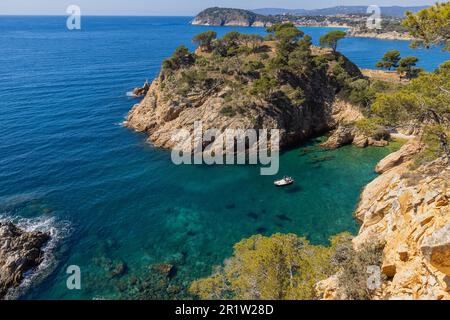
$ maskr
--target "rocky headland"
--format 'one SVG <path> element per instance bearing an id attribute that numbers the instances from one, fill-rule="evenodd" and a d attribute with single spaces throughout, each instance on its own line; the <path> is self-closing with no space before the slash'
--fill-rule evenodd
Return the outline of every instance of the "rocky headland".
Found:
<path id="1" fill-rule="evenodd" d="M 371 38 L 385 40 L 399 40 L 410 41 L 415 39 L 401 26 L 398 18 L 390 17 L 384 17 L 382 28 L 378 30 L 370 30 L 366 28 L 367 19 L 366 15 L 348 13 L 331 15 L 332 14 L 305 15 L 285 14 L 263 15 L 248 10 L 229 8 L 224 8 L 214 7 L 202 11 L 191 21 L 191 25 L 216 26 L 260 27 L 268 27 L 278 23 L 292 23 L 298 27 L 317 27 L 344 28 L 348 29 L 347 36 L 352 37 Z"/>
<path id="2" fill-rule="evenodd" d="M 192 133 L 195 121 L 203 121 L 203 129 L 280 129 L 281 149 L 292 146 L 315 135 L 330 132 L 330 137 L 323 147 L 334 148 L 349 144 L 360 147 L 375 146 L 383 147 L 389 143 L 390 131 L 366 118 L 368 111 L 361 102 L 368 98 L 362 94 L 371 91 L 372 97 L 377 95 L 370 78 L 364 77 L 359 69 L 342 55 L 331 50 L 316 48 L 299 33 L 294 46 L 283 38 L 288 32 L 275 32 L 272 39 L 250 38 L 232 32 L 221 39 L 210 38 L 193 53 L 182 47 L 164 62 L 162 71 L 150 86 L 143 100 L 134 106 L 128 115 L 125 125 L 137 131 L 146 133 L 150 143 L 163 148 L 173 149 L 176 141 L 172 141 L 173 130 L 184 129 Z M 374 170 L 380 175 L 364 189 L 355 216 L 361 223 L 360 233 L 353 239 L 352 248 L 356 252 L 369 244 L 382 243 L 382 250 L 380 267 L 381 285 L 370 295 L 369 299 L 449 299 L 450 232 L 450 187 L 450 170 L 448 158 L 442 157 L 420 164 L 415 161 L 423 146 L 419 139 L 408 136 L 409 140 L 401 149 L 382 160 Z M 316 284 L 317 295 L 323 299 L 349 299 L 344 289 L 347 285 L 338 274 Z M 390 82 L 383 82 L 384 91 L 391 92 Z M 294 33 L 292 25 L 279 28 L 289 28 Z M 376 87 L 381 88 L 377 79 Z"/>
<path id="3" fill-rule="evenodd" d="M 190 24 L 194 25 L 217 26 L 230 26 L 253 27 L 263 27 L 270 26 L 278 20 L 276 18 L 262 15 L 246 10 L 239 9 L 223 8 L 213 7 L 215 8 L 209 8 L 199 13 Z"/>
<path id="4" fill-rule="evenodd" d="M 417 168 L 412 168 L 414 156 L 421 151 L 422 146 L 416 138 L 407 143 L 398 151 L 385 158 L 377 165 L 376 171 L 381 174 L 364 189 L 355 216 L 362 224 L 359 233 L 353 240 L 353 245 L 356 250 L 370 243 L 379 242 L 384 244 L 381 272 L 383 279 L 381 285 L 373 294 L 372 299 L 395 299 L 450 300 L 450 189 L 450 166 L 447 158 L 441 158 Z M 319 283 L 316 288 L 321 299 L 348 299 L 342 289 L 346 285 L 340 283 L 338 274 Z"/>
<path id="5" fill-rule="evenodd" d="M 21 229 L 10 222 L 0 222 L 0 299 L 4 299 L 9 290 L 18 287 L 22 282 L 26 274 L 31 271 L 36 269 L 42 262 L 44 258 L 44 254 L 43 249 L 50 239 L 50 235 L 39 232 L 28 232 Z"/>
<path id="6" fill-rule="evenodd" d="M 342 55 L 329 50 L 313 47 L 304 49 L 305 65 L 296 70 L 274 70 L 268 75 L 271 59 L 278 56 L 276 41 L 258 41 L 257 44 L 238 43 L 232 50 L 245 52 L 226 56 L 222 56 L 206 52 L 200 48 L 193 54 L 184 51 L 182 59 L 189 62 L 185 65 L 174 70 L 163 69 L 158 77 L 152 83 L 143 100 L 131 109 L 124 124 L 128 127 L 147 134 L 149 142 L 158 147 L 172 149 L 178 142 L 171 139 L 176 129 L 185 129 L 192 133 L 195 121 L 201 121 L 204 130 L 211 129 L 279 129 L 281 149 L 292 146 L 315 135 L 326 133 L 342 124 L 350 124 L 364 117 L 358 107 L 341 99 L 338 95 L 343 88 L 336 76 L 354 80 L 363 78 L 359 68 Z M 360 143 L 365 145 L 376 144 L 375 139 Z M 246 51 L 254 44 L 256 52 Z M 364 139 L 361 133 L 357 139 Z"/>

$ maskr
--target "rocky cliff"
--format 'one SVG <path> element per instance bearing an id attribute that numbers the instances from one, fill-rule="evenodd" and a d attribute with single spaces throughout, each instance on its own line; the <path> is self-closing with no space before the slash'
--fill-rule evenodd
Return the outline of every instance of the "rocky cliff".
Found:
<path id="1" fill-rule="evenodd" d="M 18 228 L 10 222 L 0 222 L 0 299 L 4 298 L 9 289 L 19 286 L 27 272 L 36 268 L 40 265 L 43 259 L 43 248 L 49 239 L 49 235 L 39 232 L 27 232 Z"/>
<path id="2" fill-rule="evenodd" d="M 327 50 L 313 49 L 312 58 L 321 58 L 326 64 L 306 74 L 294 74 L 290 72 L 279 77 L 287 77 L 281 84 L 274 84 L 261 93 L 252 93 L 256 83 L 262 79 L 262 71 L 276 53 L 273 43 L 267 42 L 260 45 L 267 50 L 265 58 L 261 58 L 262 54 L 254 54 L 222 58 L 218 58 L 197 50 L 196 62 L 187 67 L 168 74 L 163 71 L 151 85 L 144 99 L 130 111 L 124 124 L 137 131 L 147 133 L 151 143 L 158 147 L 171 149 L 178 143 L 172 139 L 175 129 L 185 129 L 192 133 L 195 121 L 202 121 L 203 129 L 218 129 L 223 133 L 225 129 L 280 129 L 280 143 L 282 148 L 290 146 L 310 137 L 330 130 L 346 119 L 350 122 L 362 115 L 355 107 L 340 101 L 335 97 L 339 88 L 330 70 L 337 65 L 341 66 L 348 77 L 359 79 L 362 75 L 356 66 L 340 54 L 332 54 Z"/>
<path id="3" fill-rule="evenodd" d="M 220 26 L 234 26 L 251 27 L 249 26 L 258 27 L 264 27 L 272 25 L 275 21 L 275 19 L 267 16 L 260 15 L 250 11 L 240 9 L 222 8 L 215 7 L 207 9 L 198 14 L 191 23 L 193 25 Z"/>
<path id="4" fill-rule="evenodd" d="M 384 277 L 381 287 L 373 293 L 373 299 L 450 299 L 450 184 L 450 167 L 447 159 L 440 159 L 415 169 L 411 169 L 411 159 L 422 147 L 415 139 L 402 146 L 402 150 L 390 155 L 379 163 L 376 169 L 381 175 L 367 186 L 362 193 L 360 202 L 355 214 L 356 218 L 361 222 L 361 229 L 352 242 L 356 250 L 370 243 L 381 242 L 385 244 L 381 272 Z M 345 299 L 341 289 L 345 284 L 339 283 L 339 274 L 317 284 L 317 290 L 322 299 Z"/>

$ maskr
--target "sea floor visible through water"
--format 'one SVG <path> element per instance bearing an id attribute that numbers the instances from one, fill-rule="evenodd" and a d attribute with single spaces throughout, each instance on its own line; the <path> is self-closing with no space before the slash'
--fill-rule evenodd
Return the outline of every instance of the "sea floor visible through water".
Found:
<path id="1" fill-rule="evenodd" d="M 183 43 L 193 49 L 192 36 L 211 28 L 189 26 L 190 17 L 83 17 L 81 31 L 67 31 L 65 17 L 1 17 L 0 22 L 0 169 L 0 217 L 13 220 L 28 229 L 50 230 L 57 241 L 47 255 L 43 275 L 25 283 L 31 286 L 21 298 L 26 299 L 159 298 L 181 297 L 191 280 L 210 274 L 213 267 L 231 255 L 235 243 L 254 234 L 293 233 L 304 236 L 314 243 L 326 244 L 330 236 L 343 231 L 357 232 L 358 226 L 352 216 L 362 188 L 375 177 L 374 165 L 396 147 L 359 149 L 350 146 L 334 151 L 322 151 L 317 146 L 323 138 L 315 139 L 282 154 L 278 177 L 261 176 L 258 166 L 174 166 L 170 159 L 170 152 L 157 149 L 146 143 L 146 137 L 120 126 L 129 109 L 140 100 L 125 94 L 157 76 L 162 61 Z M 398 48 L 405 55 L 419 55 L 421 66 L 431 71 L 448 58 L 448 53 L 409 49 L 406 42 L 351 38 L 343 40 L 338 49 L 362 68 L 371 68 L 386 50 Z M 82 290 L 68 290 L 66 268 L 78 264 L 82 273 Z M 276 189 L 272 182 L 284 175 L 293 176 L 297 181 L 292 187 Z M 264 34 L 263 28 L 219 28 L 213 28 L 221 35 L 232 30 Z M 317 43 L 319 36 L 331 30 L 326 28 L 303 28 Z M 172 270 L 167 263 L 176 265 Z"/>
<path id="2" fill-rule="evenodd" d="M 254 234 L 293 233 L 307 237 L 313 244 L 327 244 L 330 236 L 346 231 L 357 233 L 358 226 L 352 215 L 363 187 L 375 177 L 374 167 L 379 160 L 399 147 L 399 143 L 393 143 L 387 148 L 370 147 L 365 150 L 350 146 L 330 151 L 322 149 L 319 145 L 326 138 L 320 137 L 282 154 L 280 161 L 280 172 L 278 176 L 290 175 L 297 181 L 294 185 L 284 188 L 276 188 L 273 184 L 274 176 L 260 176 L 259 166 L 176 166 L 171 164 L 169 153 L 141 145 L 148 153 L 158 153 L 163 173 L 146 181 L 152 174 L 134 179 L 134 186 L 121 186 L 127 190 L 106 185 L 93 194 L 100 197 L 97 203 L 98 208 L 82 218 L 87 221 L 72 222 L 54 256 L 59 262 L 59 272 L 54 272 L 39 285 L 32 288 L 25 297 L 43 299 L 127 299 L 134 298 L 171 299 L 188 297 L 185 290 L 193 280 L 211 273 L 215 265 L 219 265 L 232 254 L 233 245 L 241 240 Z M 22 202 L 20 206 L 14 205 L 16 216 L 26 217 L 30 220 L 53 216 L 60 206 L 57 199 L 44 197 Z M 67 291 L 65 268 L 69 265 L 80 266 L 83 276 L 83 289 L 79 291 Z M 67 221 L 48 221 L 53 228 L 68 228 Z M 115 200 L 110 199 L 109 191 L 115 193 Z M 45 222 L 40 228 L 45 230 Z M 83 229 L 80 224 L 88 225 Z"/>

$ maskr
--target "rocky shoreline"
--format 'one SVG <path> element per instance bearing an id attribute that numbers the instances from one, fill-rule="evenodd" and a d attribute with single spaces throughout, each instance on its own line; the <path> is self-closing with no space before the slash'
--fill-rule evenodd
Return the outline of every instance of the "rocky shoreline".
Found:
<path id="1" fill-rule="evenodd" d="M 353 246 L 357 250 L 369 243 L 381 242 L 385 244 L 381 272 L 384 279 L 371 299 L 442 300 L 450 300 L 450 188 L 448 184 L 450 180 L 450 166 L 448 160 L 443 158 L 411 170 L 412 159 L 421 149 L 421 144 L 413 138 L 398 151 L 385 158 L 377 165 L 376 171 L 381 174 L 364 189 L 355 216 L 361 223 L 359 234 L 353 239 Z M 317 284 L 316 289 L 321 299 L 347 299 L 341 288 L 338 274 Z"/>
<path id="2" fill-rule="evenodd" d="M 171 138 L 176 129 L 184 129 L 193 132 L 195 122 L 202 121 L 203 130 L 218 128 L 240 129 L 259 128 L 280 130 L 280 147 L 285 148 L 293 146 L 315 135 L 326 133 L 344 123 L 350 123 L 362 117 L 357 107 L 337 99 L 335 85 L 329 75 L 316 73 L 311 75 L 307 80 L 310 84 L 305 88 L 305 93 L 307 102 L 300 106 L 282 106 L 276 103 L 243 94 L 236 103 L 246 103 L 246 105 L 237 107 L 233 114 L 226 114 L 223 110 L 230 96 L 236 95 L 236 90 L 231 86 L 226 84 L 230 75 L 222 73 L 211 79 L 207 87 L 189 87 L 187 92 L 178 95 L 174 94 L 178 89 L 177 79 L 183 79 L 183 74 L 190 72 L 195 75 L 203 72 L 202 67 L 194 65 L 182 70 L 178 70 L 169 77 L 163 72 L 152 82 L 143 100 L 131 109 L 124 123 L 125 127 L 148 134 L 148 142 L 157 147 L 168 149 L 173 149 L 179 142 Z M 363 78 L 360 69 L 346 58 L 338 53 L 331 55 L 328 49 L 312 48 L 314 57 L 328 57 L 330 70 L 338 61 L 342 66 L 343 70 L 350 76 L 356 78 Z M 197 49 L 196 56 L 208 58 L 207 54 Z M 274 56 L 274 49 L 268 44 L 269 50 L 267 55 Z M 214 66 L 214 68 L 229 68 L 225 66 Z M 215 148 L 214 141 L 210 147 Z M 216 137 L 217 141 L 221 141 L 220 137 Z M 235 70 L 236 74 L 243 71 Z"/>
<path id="3" fill-rule="evenodd" d="M 39 232 L 28 232 L 19 228 L 11 222 L 0 222 L 0 299 L 4 299 L 10 290 L 20 286 L 26 274 L 38 268 L 44 259 L 44 248 L 50 239 L 50 234 Z"/>
<path id="4" fill-rule="evenodd" d="M 362 32 L 357 29 L 353 29 L 348 32 L 347 33 L 347 37 L 360 38 L 368 38 L 384 40 L 391 40 L 408 41 L 412 41 L 415 39 L 409 35 L 409 34 L 396 32 L 396 31 L 380 33 L 374 32 Z"/>

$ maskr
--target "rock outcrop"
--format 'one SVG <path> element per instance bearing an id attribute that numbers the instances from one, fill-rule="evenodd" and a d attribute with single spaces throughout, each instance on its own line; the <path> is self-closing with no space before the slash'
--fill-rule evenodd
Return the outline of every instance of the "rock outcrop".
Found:
<path id="1" fill-rule="evenodd" d="M 370 146 L 385 147 L 390 143 L 384 138 L 389 136 L 388 132 L 383 133 L 382 138 L 375 139 L 374 137 L 369 136 L 357 129 L 354 125 L 348 124 L 339 124 L 338 128 L 332 132 L 331 136 L 322 145 L 323 148 L 330 149 L 336 149 L 346 145 L 353 145 L 360 148 L 364 148 Z"/>
<path id="2" fill-rule="evenodd" d="M 355 125 L 355 123 L 365 118 L 360 109 L 350 103 L 337 99 L 333 105 L 331 117 L 333 126 L 330 126 L 336 128 L 322 145 L 325 149 L 336 149 L 346 145 L 352 144 L 357 147 L 364 148 L 368 146 L 377 146 L 382 147 L 388 145 L 388 141 L 385 139 L 389 137 L 389 132 L 381 132 L 378 139 L 369 136 L 360 130 Z"/>
<path id="3" fill-rule="evenodd" d="M 436 231 L 429 237 L 425 238 L 421 246 L 421 250 L 423 254 L 426 259 L 430 264 L 441 272 L 450 277 L 450 222 L 440 229 Z"/>
<path id="4" fill-rule="evenodd" d="M 260 15 L 250 11 L 240 9 L 222 8 L 215 7 L 213 8 L 209 8 L 199 13 L 190 24 L 195 25 L 218 26 L 223 26 L 260 27 L 264 27 L 269 26 L 276 22 L 276 19 L 272 17 Z"/>
<path id="5" fill-rule="evenodd" d="M 417 140 L 413 140 L 408 143 L 404 145 L 401 149 L 389 155 L 378 163 L 375 169 L 377 173 L 381 174 L 386 172 L 393 168 L 411 160 L 421 149 L 421 144 Z"/>
<path id="6" fill-rule="evenodd" d="M 222 66 L 215 63 L 206 72 L 203 66 L 194 65 L 167 76 L 163 72 L 154 80 L 142 102 L 133 107 L 124 123 L 128 127 L 148 134 L 150 142 L 157 147 L 172 149 L 180 142 L 173 140 L 175 130 L 183 129 L 193 133 L 195 122 L 201 121 L 203 130 L 217 129 L 223 133 L 225 129 L 280 129 L 280 147 L 285 148 L 296 144 L 315 135 L 324 133 L 336 127 L 340 122 L 353 120 L 362 116 L 356 107 L 336 100 L 336 86 L 329 73 L 323 70 L 315 72 L 306 78 L 295 79 L 303 86 L 302 91 L 305 98 L 298 102 L 290 98 L 296 91 L 286 85 L 271 89 L 275 92 L 272 98 L 263 99 L 259 96 L 248 94 L 252 87 L 252 79 L 244 79 L 245 85 L 239 83 L 229 84 L 231 79 L 245 76 L 245 71 L 241 70 L 242 64 L 237 65 L 233 75 L 229 70 L 225 73 L 222 69 L 229 69 L 231 64 L 236 63 L 237 59 L 227 59 Z M 329 55 L 330 68 L 339 61 L 351 77 L 357 78 L 362 76 L 358 68 L 342 55 L 330 56 L 330 51 L 314 48 L 313 55 Z M 205 72 L 210 78 L 205 81 L 207 85 L 199 86 L 191 85 L 183 92 L 176 94 L 182 86 L 180 83 L 188 72 L 197 75 Z M 205 62 L 210 63 L 208 54 L 197 51 L 197 56 L 203 56 Z M 269 45 L 269 55 L 274 55 L 273 43 Z M 215 148 L 214 141 L 209 147 Z M 242 88 L 237 91 L 234 85 Z M 219 136 L 215 141 L 222 141 Z"/>
<path id="7" fill-rule="evenodd" d="M 150 84 L 147 79 L 146 81 L 142 87 L 135 88 L 132 93 L 133 96 L 138 97 L 145 96 L 149 90 L 150 88 Z"/>
<path id="8" fill-rule="evenodd" d="M 378 164 L 378 170 L 383 173 L 365 188 L 355 215 L 362 225 L 358 235 L 352 240 L 356 250 L 368 243 L 379 241 L 385 242 L 381 271 L 386 278 L 381 287 L 374 294 L 374 299 L 450 299 L 450 238 L 450 185 L 450 166 L 447 159 L 439 159 L 414 170 L 410 169 L 412 155 L 420 149 L 420 144 L 413 139 L 398 152 L 389 156 Z M 319 295 L 325 299 L 339 299 L 339 284 L 336 276 L 316 285 Z"/>
<path id="9" fill-rule="evenodd" d="M 51 236 L 40 232 L 27 232 L 20 229 L 10 222 L 0 222 L 0 300 L 6 295 L 9 289 L 14 288 L 20 285 L 26 273 L 38 267 L 41 263 L 43 259 L 43 248 Z"/>
<path id="10" fill-rule="evenodd" d="M 353 29 L 346 33 L 348 37 L 370 38 L 385 40 L 392 40 L 411 41 L 415 39 L 406 32 L 399 32 L 395 31 L 385 32 L 377 33 L 379 32 L 361 31 L 358 29 Z"/>

